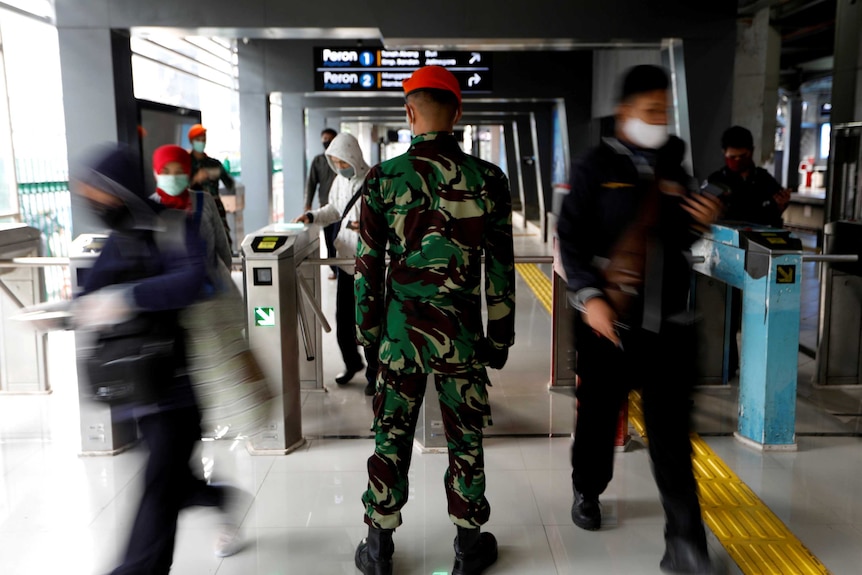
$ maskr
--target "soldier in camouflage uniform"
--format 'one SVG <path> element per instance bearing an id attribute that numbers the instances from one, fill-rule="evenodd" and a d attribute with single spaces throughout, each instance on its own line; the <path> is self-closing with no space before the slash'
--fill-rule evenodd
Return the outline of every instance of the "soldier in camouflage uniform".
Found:
<path id="1" fill-rule="evenodd" d="M 355 282 L 359 342 L 365 346 L 379 345 L 380 368 L 374 400 L 375 453 L 368 460 L 369 484 L 363 496 L 369 533 L 356 552 L 356 565 L 364 574 L 392 574 L 392 533 L 401 523 L 401 509 L 408 499 L 408 477 L 414 433 L 429 374 L 433 374 L 441 406 L 449 452 L 449 467 L 445 476 L 449 514 L 458 531 L 453 575 L 479 574 L 497 559 L 497 544 L 493 536 L 478 529 L 489 519 L 490 508 L 486 499 L 482 440 L 484 427 L 491 424 L 486 367 L 502 369 L 514 340 L 515 293 L 510 194 L 506 177 L 498 167 L 463 153 L 451 131 L 461 115 L 461 97 L 457 79 L 443 68 L 431 66 L 420 69 L 404 83 L 407 116 L 415 135 L 407 153 L 378 165 L 369 173 L 362 199 Z M 487 337 L 481 322 L 482 255 L 486 257 L 484 283 L 488 312 Z"/>

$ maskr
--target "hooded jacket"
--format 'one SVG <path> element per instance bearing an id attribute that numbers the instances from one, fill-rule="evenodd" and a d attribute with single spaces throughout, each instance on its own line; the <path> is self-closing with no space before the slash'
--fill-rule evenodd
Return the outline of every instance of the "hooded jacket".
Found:
<path id="1" fill-rule="evenodd" d="M 311 211 L 314 223 L 324 226 L 340 221 L 343 213 L 352 198 L 362 187 L 370 168 L 364 159 L 358 142 L 352 134 L 342 133 L 334 138 L 325 153 L 329 165 L 333 172 L 337 174 L 337 169 L 332 158 L 342 159 L 353 167 L 354 175 L 349 179 L 339 174 L 335 178 L 329 193 L 329 203 L 317 210 Z M 359 222 L 360 210 L 360 202 L 356 201 L 347 214 L 335 240 L 336 258 L 355 258 L 358 239 L 357 232 L 348 228 L 348 222 Z M 346 273 L 354 274 L 354 264 L 340 266 Z"/>

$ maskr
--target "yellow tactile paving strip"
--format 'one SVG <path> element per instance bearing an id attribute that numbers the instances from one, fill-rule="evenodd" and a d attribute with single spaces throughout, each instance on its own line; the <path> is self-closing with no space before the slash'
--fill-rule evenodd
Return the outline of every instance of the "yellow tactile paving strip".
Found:
<path id="1" fill-rule="evenodd" d="M 545 308 L 549 314 L 552 313 L 552 287 L 551 282 L 547 275 L 542 272 L 536 264 L 515 264 L 515 268 L 534 293 L 539 301 Z"/>
<path id="2" fill-rule="evenodd" d="M 693 468 L 699 487 L 699 495 L 704 521 L 745 575 L 803 575 L 830 574 L 828 570 L 754 493 L 712 450 L 697 434 L 692 434 Z M 535 264 L 516 264 L 516 269 L 549 313 L 552 308 L 551 281 Z M 629 422 L 638 434 L 646 440 L 646 435 L 640 393 L 634 390 L 629 397 Z"/>

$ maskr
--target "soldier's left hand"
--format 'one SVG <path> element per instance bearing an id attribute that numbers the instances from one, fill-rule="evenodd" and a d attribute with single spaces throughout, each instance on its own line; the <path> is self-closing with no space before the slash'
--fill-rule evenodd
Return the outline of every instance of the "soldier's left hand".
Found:
<path id="1" fill-rule="evenodd" d="M 714 223 L 718 218 L 721 212 L 721 204 L 719 200 L 707 194 L 696 194 L 687 196 L 683 200 L 682 208 L 691 216 L 694 221 L 693 227 L 699 231 L 707 231 L 710 225 Z"/>

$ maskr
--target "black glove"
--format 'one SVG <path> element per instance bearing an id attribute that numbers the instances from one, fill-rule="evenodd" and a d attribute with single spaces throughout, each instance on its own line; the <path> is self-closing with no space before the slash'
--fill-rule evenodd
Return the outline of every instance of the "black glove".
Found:
<path id="1" fill-rule="evenodd" d="M 489 345 L 487 348 L 487 363 L 488 367 L 499 370 L 503 368 L 507 361 L 509 352 L 509 348 L 507 347 L 500 349 L 495 348 Z"/>
<path id="2" fill-rule="evenodd" d="M 509 348 L 497 349 L 487 339 L 483 339 L 479 344 L 479 348 L 476 353 L 479 363 L 483 363 L 489 367 L 495 369 L 502 369 L 509 357 Z"/>

